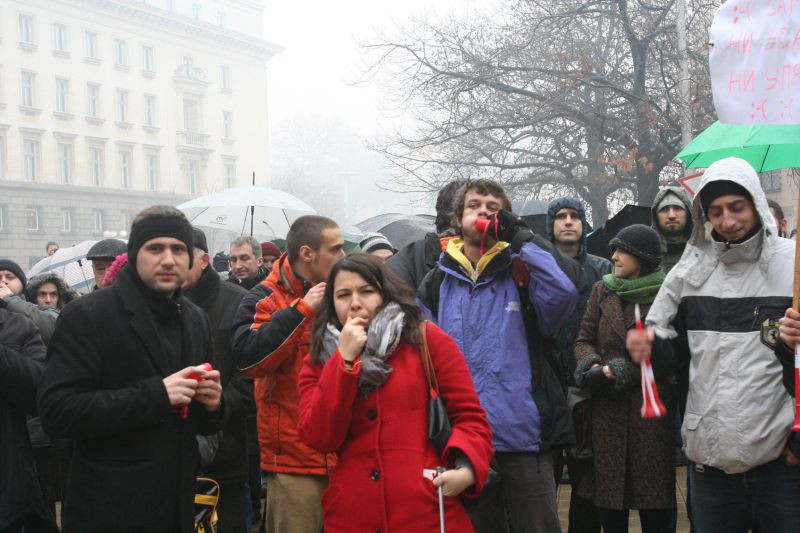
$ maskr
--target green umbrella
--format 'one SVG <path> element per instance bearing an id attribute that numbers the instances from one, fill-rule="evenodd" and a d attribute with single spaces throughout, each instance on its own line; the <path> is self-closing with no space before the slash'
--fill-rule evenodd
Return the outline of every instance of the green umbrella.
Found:
<path id="1" fill-rule="evenodd" d="M 739 157 L 749 162 L 758 173 L 779 169 L 800 167 L 800 125 L 738 125 L 724 124 L 717 121 L 705 130 L 676 156 L 686 163 L 687 168 L 706 168 L 715 161 L 728 157 Z"/>

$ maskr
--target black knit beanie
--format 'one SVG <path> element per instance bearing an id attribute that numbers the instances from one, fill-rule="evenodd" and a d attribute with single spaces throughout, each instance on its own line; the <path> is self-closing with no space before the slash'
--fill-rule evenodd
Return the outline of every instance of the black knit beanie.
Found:
<path id="1" fill-rule="evenodd" d="M 742 186 L 732 181 L 726 180 L 716 180 L 705 186 L 700 192 L 700 200 L 703 211 L 706 215 L 709 206 L 715 199 L 725 195 L 734 195 L 743 196 L 753 203 L 752 195 Z"/>
<path id="2" fill-rule="evenodd" d="M 128 246 L 128 261 L 135 270 L 138 251 L 145 242 L 156 237 L 173 237 L 186 244 L 189 255 L 189 267 L 193 265 L 194 249 L 193 228 L 185 217 L 173 215 L 159 215 L 149 216 L 138 221 L 132 226 Z"/>
<path id="3" fill-rule="evenodd" d="M 15 262 L 9 259 L 0 259 L 0 270 L 4 270 L 12 272 L 22 283 L 22 291 L 24 295 L 26 289 L 27 283 L 27 279 L 25 274 L 21 267 Z"/>
<path id="4" fill-rule="evenodd" d="M 623 250 L 633 255 L 642 261 L 656 267 L 661 263 L 661 243 L 657 232 L 648 226 L 640 224 L 635 224 L 624 228 L 618 232 L 616 236 L 609 242 L 609 246 L 612 250 L 619 249 Z"/>

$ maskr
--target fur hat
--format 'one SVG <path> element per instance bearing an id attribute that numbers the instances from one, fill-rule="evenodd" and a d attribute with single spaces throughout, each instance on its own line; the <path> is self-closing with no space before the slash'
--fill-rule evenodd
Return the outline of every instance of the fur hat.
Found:
<path id="1" fill-rule="evenodd" d="M 661 245 L 660 238 L 654 229 L 642 224 L 635 224 L 624 228 L 618 232 L 616 236 L 609 242 L 609 246 L 612 250 L 619 249 L 623 250 L 633 255 L 642 261 L 656 267 L 661 263 Z"/>

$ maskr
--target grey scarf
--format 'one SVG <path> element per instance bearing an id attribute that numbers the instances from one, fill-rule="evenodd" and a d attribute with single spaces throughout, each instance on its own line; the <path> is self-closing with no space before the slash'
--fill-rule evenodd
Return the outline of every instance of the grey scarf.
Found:
<path id="1" fill-rule="evenodd" d="M 392 369 L 388 361 L 401 339 L 405 314 L 396 302 L 391 302 L 378 312 L 372 320 L 368 329 L 368 336 L 364 350 L 361 355 L 361 368 L 359 374 L 359 390 L 365 394 L 379 387 L 387 380 Z M 338 347 L 340 331 L 333 324 L 328 323 L 322 339 L 322 353 L 319 360 L 324 364 Z"/>

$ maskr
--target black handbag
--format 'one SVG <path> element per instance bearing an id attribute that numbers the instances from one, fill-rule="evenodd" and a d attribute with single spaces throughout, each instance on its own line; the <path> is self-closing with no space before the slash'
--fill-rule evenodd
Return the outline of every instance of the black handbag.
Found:
<path id="1" fill-rule="evenodd" d="M 429 388 L 429 404 L 428 437 L 434 444 L 437 450 L 441 453 L 446 447 L 452 432 L 451 424 L 443 401 L 440 395 L 436 374 L 428 346 L 426 330 L 427 322 L 423 321 L 419 324 L 420 340 L 420 352 L 427 383 Z M 493 456 L 489 465 L 488 476 L 481 493 L 477 499 L 463 499 L 464 504 L 468 506 L 476 506 L 487 500 L 490 500 L 499 487 L 500 477 L 496 461 Z"/>

